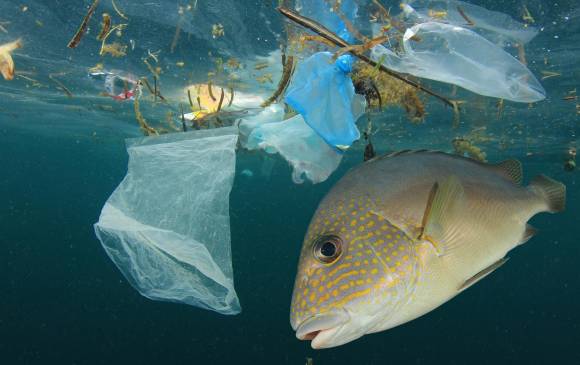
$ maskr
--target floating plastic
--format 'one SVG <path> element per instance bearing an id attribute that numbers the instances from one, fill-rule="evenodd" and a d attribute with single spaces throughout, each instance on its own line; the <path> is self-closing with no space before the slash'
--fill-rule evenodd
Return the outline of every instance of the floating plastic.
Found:
<path id="1" fill-rule="evenodd" d="M 492 11 L 486 9 L 479 6 L 456 0 L 411 0 L 402 5 L 405 15 L 412 20 L 416 22 L 426 22 L 435 21 L 468 28 L 476 31 L 492 42 L 502 44 L 508 41 L 516 41 L 524 44 L 529 42 L 537 35 L 538 31 L 536 28 L 519 22 L 504 13 Z"/>
<path id="2" fill-rule="evenodd" d="M 293 168 L 292 178 L 295 183 L 303 183 L 305 177 L 314 183 L 318 183 L 327 179 L 338 166 L 342 158 L 342 153 L 331 147 L 307 125 L 301 115 L 297 115 L 287 120 L 259 124 L 255 124 L 250 120 L 240 124 L 241 131 L 247 123 L 254 126 L 247 138 L 245 147 L 251 150 L 262 149 L 268 153 L 278 153 L 284 157 Z"/>
<path id="3" fill-rule="evenodd" d="M 285 102 L 302 115 L 307 124 L 329 145 L 341 149 L 346 149 L 361 136 L 356 126 L 355 114 L 351 107 L 353 103 L 355 93 L 352 81 L 348 74 L 352 71 L 354 60 L 352 55 L 343 55 L 333 62 L 331 52 L 320 52 L 311 56 L 298 65 L 285 97 Z M 348 42 L 353 42 L 354 38 L 343 21 L 329 3 L 324 0 L 307 0 L 297 2 L 296 8 L 304 15 L 317 21 L 341 37 Z M 345 0 L 340 2 L 340 13 L 351 22 L 355 19 L 357 11 L 357 4 L 352 0 Z"/>
<path id="4" fill-rule="evenodd" d="M 235 150 L 238 137 L 238 128 L 232 127 L 128 140 L 127 147 L 129 162 L 127 175 L 104 205 L 98 222 L 94 226 L 96 234 L 107 253 L 130 283 L 143 295 L 151 299 L 183 303 L 227 314 L 238 314 L 241 309 L 234 287 L 230 245 L 229 196 L 232 187 L 235 167 Z"/>
<path id="5" fill-rule="evenodd" d="M 502 49 L 476 33 L 467 29 L 456 26 L 435 22 L 426 22 L 414 26 L 406 30 L 403 39 L 403 53 L 398 55 L 381 45 L 372 48 L 372 59 L 381 62 L 387 67 L 398 72 L 407 73 L 415 76 L 454 84 L 479 94 L 494 97 L 520 102 L 536 102 L 545 99 L 545 92 L 542 86 L 530 71 L 516 59 Z M 420 38 L 420 42 L 411 39 L 416 35 Z"/>
<path id="6" fill-rule="evenodd" d="M 349 146 L 361 136 L 356 126 L 356 120 L 351 107 L 355 93 L 353 84 L 348 74 L 351 70 L 351 55 L 343 56 L 334 63 L 332 59 L 332 54 L 328 52 L 321 52 L 313 55 L 298 66 L 291 85 L 285 97 L 286 103 L 303 116 L 306 123 L 320 135 L 329 145 L 341 148 Z"/>
<path id="7" fill-rule="evenodd" d="M 326 0 L 298 0 L 296 3 L 296 8 L 302 15 L 310 18 L 316 21 L 335 33 L 349 43 L 353 43 L 355 40 L 352 34 L 349 32 L 347 27 L 344 22 L 332 8 L 334 5 Z M 344 17 L 350 21 L 352 21 L 356 18 L 357 12 L 357 6 L 354 0 L 343 0 L 339 2 L 340 6 L 340 10 Z"/>
<path id="8" fill-rule="evenodd" d="M 104 80 L 104 86 L 105 94 L 115 100 L 121 101 L 128 100 L 134 100 L 134 98 L 139 91 L 140 87 L 138 79 L 135 75 L 121 71 L 111 70 L 113 71 L 97 71 L 89 73 L 89 75 L 92 79 L 99 80 Z"/>

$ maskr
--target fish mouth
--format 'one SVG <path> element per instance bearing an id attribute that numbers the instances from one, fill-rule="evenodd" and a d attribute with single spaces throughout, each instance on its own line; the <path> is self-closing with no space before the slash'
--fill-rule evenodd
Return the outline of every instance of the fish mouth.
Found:
<path id="1" fill-rule="evenodd" d="M 312 348 L 316 349 L 328 347 L 332 347 L 334 345 L 328 343 L 341 327 L 344 324 L 350 320 L 350 317 L 346 311 L 319 314 L 308 318 L 298 325 L 296 329 L 296 337 L 300 340 L 310 340 Z"/>

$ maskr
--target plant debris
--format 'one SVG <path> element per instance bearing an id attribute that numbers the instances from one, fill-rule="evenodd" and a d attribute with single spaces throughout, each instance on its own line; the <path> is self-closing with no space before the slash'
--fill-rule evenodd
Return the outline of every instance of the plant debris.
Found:
<path id="1" fill-rule="evenodd" d="M 15 67 L 13 59 L 11 53 L 15 50 L 22 47 L 21 39 L 18 40 L 1 45 L 0 46 L 0 72 L 5 80 L 13 80 L 14 76 L 14 71 Z"/>
<path id="2" fill-rule="evenodd" d="M 100 33 L 97 37 L 97 40 L 102 41 L 110 30 L 111 26 L 111 18 L 109 14 L 107 13 L 103 13 L 102 16 L 103 19 Z"/>
<path id="3" fill-rule="evenodd" d="M 100 1 L 101 0 L 94 0 L 87 13 L 83 19 L 80 26 L 75 34 L 71 40 L 68 44 L 68 48 L 76 48 L 80 42 L 87 29 L 90 20 L 93 14 L 96 10 Z"/>

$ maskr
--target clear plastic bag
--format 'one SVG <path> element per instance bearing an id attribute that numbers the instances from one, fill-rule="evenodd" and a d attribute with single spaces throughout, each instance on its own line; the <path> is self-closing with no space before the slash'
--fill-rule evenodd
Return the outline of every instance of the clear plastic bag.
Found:
<path id="1" fill-rule="evenodd" d="M 491 11 L 479 6 L 456 0 L 408 0 L 407 4 L 403 4 L 403 11 L 407 17 L 416 22 L 424 22 L 435 21 L 468 28 L 479 33 L 492 42 L 503 45 L 506 41 L 514 41 L 525 44 L 530 41 L 537 35 L 538 31 L 535 27 L 520 23 L 504 13 Z"/>
<path id="2" fill-rule="evenodd" d="M 269 153 L 278 153 L 284 157 L 293 168 L 292 178 L 295 183 L 303 183 L 305 177 L 314 183 L 318 183 L 327 179 L 338 166 L 342 158 L 342 153 L 331 147 L 307 125 L 301 115 L 297 115 L 287 120 L 259 124 L 254 126 L 247 138 L 246 147 L 251 150 L 256 149 L 262 149 Z M 249 122 L 241 123 L 240 130 L 244 124 Z"/>
<path id="3" fill-rule="evenodd" d="M 536 102 L 545 99 L 545 91 L 533 74 L 522 64 L 512 56 L 496 45 L 474 32 L 461 27 L 435 22 L 428 22 L 418 24 L 406 30 L 403 40 L 403 53 L 399 55 L 381 45 L 373 47 L 372 58 L 377 61 L 381 62 L 390 69 L 420 77 L 444 82 L 460 86 L 466 89 L 482 95 L 506 99 L 518 102 Z M 416 34 L 420 41 L 412 39 Z"/>
<path id="4" fill-rule="evenodd" d="M 127 147 L 129 162 L 127 175 L 104 205 L 99 221 L 95 225 L 95 231 L 106 252 L 130 283 L 143 295 L 151 299 L 183 303 L 212 310 L 225 314 L 238 314 L 241 309 L 234 287 L 231 257 L 229 215 L 229 195 L 233 182 L 235 166 L 235 150 L 238 137 L 238 128 L 231 127 L 211 130 L 199 131 L 128 140 Z"/>
<path id="5" fill-rule="evenodd" d="M 356 117 L 352 110 L 352 105 L 355 94 L 353 83 L 348 75 L 351 65 L 350 55 L 344 56 L 333 63 L 331 52 L 320 52 L 313 55 L 299 65 L 294 76 L 285 98 L 286 103 L 303 116 L 306 123 L 324 139 L 329 145 L 341 148 L 350 146 L 356 140 L 361 137 L 356 125 Z"/>

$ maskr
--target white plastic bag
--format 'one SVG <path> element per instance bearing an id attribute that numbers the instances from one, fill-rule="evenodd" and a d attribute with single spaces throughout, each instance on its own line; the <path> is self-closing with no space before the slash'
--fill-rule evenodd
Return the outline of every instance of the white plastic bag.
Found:
<path id="1" fill-rule="evenodd" d="M 235 166 L 235 149 L 238 137 L 238 128 L 232 127 L 127 140 L 129 162 L 127 175 L 104 205 L 99 221 L 95 225 L 95 231 L 106 252 L 130 283 L 143 295 L 151 299 L 183 303 L 208 309 L 225 314 L 237 314 L 241 309 L 234 287 L 231 257 L 229 215 L 229 195 L 233 182 Z"/>
<path id="2" fill-rule="evenodd" d="M 444 82 L 460 86 L 466 89 L 482 95 L 506 99 L 518 102 L 536 102 L 545 99 L 545 91 L 533 74 L 521 63 L 502 49 L 476 33 L 467 29 L 456 26 L 435 22 L 428 22 L 418 24 L 406 30 L 403 39 L 403 53 L 399 55 L 381 45 L 373 47 L 372 58 L 383 63 L 386 67 L 402 73 L 407 73 L 415 76 Z M 413 39 L 416 34 L 420 41 Z"/>
<path id="3" fill-rule="evenodd" d="M 295 183 L 303 183 L 305 177 L 315 183 L 324 182 L 338 166 L 342 158 L 342 153 L 331 147 L 311 128 L 305 122 L 301 115 L 297 115 L 289 119 L 259 124 L 257 125 L 251 120 L 240 123 L 240 130 L 244 129 L 244 125 L 252 125 L 251 131 L 248 136 L 245 147 L 251 150 L 256 149 L 262 149 L 269 153 L 278 153 L 284 157 L 293 168 L 292 178 Z"/>
<path id="4" fill-rule="evenodd" d="M 479 6 L 456 0 L 409 0 L 402 7 L 406 17 L 415 22 L 424 22 L 435 21 L 468 28 L 479 33 L 489 40 L 497 44 L 503 45 L 506 41 L 516 41 L 524 44 L 530 41 L 537 35 L 538 31 L 535 27 L 520 23 L 504 13 L 491 11 Z"/>

